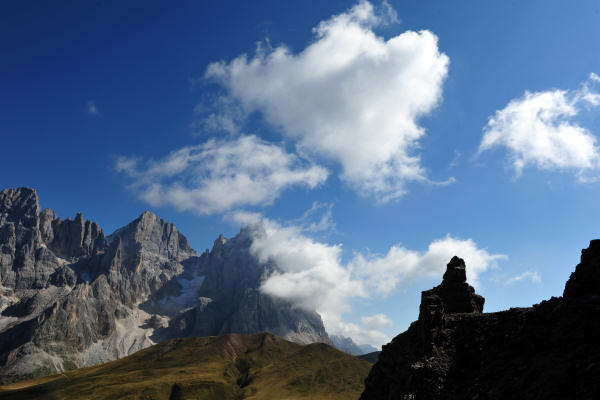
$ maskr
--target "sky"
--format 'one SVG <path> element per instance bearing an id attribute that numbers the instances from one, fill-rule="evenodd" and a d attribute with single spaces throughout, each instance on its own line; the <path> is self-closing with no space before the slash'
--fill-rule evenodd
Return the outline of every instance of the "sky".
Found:
<path id="1" fill-rule="evenodd" d="M 0 184 L 2 188 L 27 186 L 37 189 L 42 207 L 53 208 L 62 219 L 80 212 L 99 223 L 108 234 L 148 210 L 175 224 L 198 252 L 210 247 L 220 233 L 233 238 L 243 225 L 253 227 L 252 253 L 261 260 L 276 260 L 282 271 L 266 280 L 260 290 L 321 314 L 328 332 L 379 346 L 404 330 L 417 316 L 421 291 L 439 284 L 446 264 L 454 254 L 466 259 L 468 280 L 486 299 L 486 312 L 528 306 L 561 294 L 565 283 L 591 239 L 600 237 L 597 201 L 600 196 L 600 4 L 595 1 L 371 1 L 206 1 L 62 1 L 50 2 L 8 1 L 0 14 Z"/>

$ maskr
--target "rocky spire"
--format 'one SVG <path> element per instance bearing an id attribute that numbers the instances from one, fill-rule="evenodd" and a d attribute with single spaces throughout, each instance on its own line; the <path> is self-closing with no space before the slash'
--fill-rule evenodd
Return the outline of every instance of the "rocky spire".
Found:
<path id="1" fill-rule="evenodd" d="M 51 230 L 48 230 L 47 224 L 47 220 L 55 216 L 54 211 L 46 209 L 41 214 L 40 229 L 45 240 L 52 238 L 50 246 L 53 251 L 60 255 L 67 257 L 74 257 L 89 256 L 105 249 L 107 245 L 106 239 L 103 232 L 97 223 L 89 220 L 85 220 L 82 214 L 78 213 L 72 221 L 69 217 L 65 220 L 58 218 L 51 220 Z"/>
<path id="2" fill-rule="evenodd" d="M 146 211 L 126 226 L 119 229 L 110 236 L 111 240 L 117 236 L 121 238 L 123 245 L 128 257 L 139 258 L 140 253 L 163 256 L 175 260 L 181 260 L 198 254 L 190 247 L 185 236 L 181 234 L 173 224 L 165 221 L 150 211 Z"/>
<path id="3" fill-rule="evenodd" d="M 466 268 L 464 260 L 456 256 L 454 256 L 447 265 L 447 269 L 443 276 L 443 280 L 441 284 L 430 290 L 422 292 L 421 309 L 421 315 L 425 312 L 432 312 L 433 307 L 444 314 L 461 313 L 482 313 L 485 300 L 482 296 L 475 294 L 475 289 L 466 282 Z"/>
<path id="4" fill-rule="evenodd" d="M 600 295 L 600 239 L 591 240 L 588 248 L 582 250 L 580 262 L 576 267 L 575 271 L 571 274 L 569 279 L 566 283 L 563 295 L 564 299 L 572 299 L 583 296 L 590 295 Z"/>
<path id="5" fill-rule="evenodd" d="M 214 241 L 213 247 L 213 251 L 214 249 L 218 249 L 225 245 L 226 242 L 227 244 L 227 239 L 222 235 L 224 234 L 219 234 L 218 238 Z"/>

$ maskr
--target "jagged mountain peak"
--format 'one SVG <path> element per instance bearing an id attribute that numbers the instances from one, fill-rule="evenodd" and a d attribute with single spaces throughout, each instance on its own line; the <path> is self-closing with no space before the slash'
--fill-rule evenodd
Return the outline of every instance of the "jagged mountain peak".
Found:
<path id="1" fill-rule="evenodd" d="M 230 240 L 221 235 L 216 239 L 212 251 L 203 253 L 199 260 L 199 273 L 203 278 L 201 289 L 198 294 L 202 298 L 195 307 L 175 317 L 168 329 L 176 329 L 178 335 L 202 336 L 232 332 L 243 333 L 250 333 L 268 331 L 287 339 L 300 343 L 323 342 L 330 343 L 319 314 L 299 309 L 289 302 L 274 298 L 262 292 L 260 288 L 265 279 L 278 268 L 274 264 L 260 262 L 251 252 L 252 237 L 243 229 Z"/>
<path id="2" fill-rule="evenodd" d="M 40 215 L 40 231 L 44 240 L 53 251 L 64 257 L 79 257 L 84 255 L 89 256 L 98 252 L 103 252 L 107 245 L 107 241 L 103 231 L 97 222 L 89 220 L 85 220 L 82 213 L 77 213 L 74 219 L 68 218 L 64 220 L 57 218 L 55 213 L 49 209 L 45 209 Z"/>
<path id="3" fill-rule="evenodd" d="M 166 221 L 154 213 L 148 210 L 146 210 L 137 218 L 133 222 L 139 229 L 143 229 L 151 226 L 158 225 L 162 226 L 167 225 L 175 225 L 167 221 Z"/>
<path id="4" fill-rule="evenodd" d="M 0 191 L 0 225 L 7 222 L 20 223 L 28 227 L 32 227 L 36 225 L 38 220 L 38 216 L 40 212 L 39 198 L 35 189 L 24 187 L 18 188 L 11 188 Z"/>
<path id="5" fill-rule="evenodd" d="M 126 229 L 130 231 L 141 232 L 151 229 L 156 226 L 161 227 L 168 225 L 174 226 L 173 224 L 166 221 L 150 211 L 147 210 L 142 213 L 135 219 L 125 226 L 116 231 Z"/>
<path id="6" fill-rule="evenodd" d="M 219 235 L 215 241 L 214 242 L 213 246 L 213 250 L 217 249 L 225 245 L 228 241 L 228 239 L 224 237 L 224 235 L 223 234 L 219 234 Z"/>
<path id="7" fill-rule="evenodd" d="M 35 202 L 39 204 L 39 201 L 37 193 L 35 189 L 27 187 L 20 187 L 16 188 L 6 188 L 0 191 L 0 197 L 8 197 L 14 199 L 31 199 L 35 200 Z"/>
<path id="8" fill-rule="evenodd" d="M 162 219 L 155 214 L 149 211 L 145 211 L 137 218 L 125 226 L 116 230 L 116 231 L 108 237 L 111 242 L 115 237 L 119 237 L 125 249 L 131 248 L 135 252 L 141 250 L 145 252 L 180 260 L 198 255 L 190 246 L 186 237 L 178 231 L 175 225 Z"/>
<path id="9" fill-rule="evenodd" d="M 228 238 L 221 234 L 214 240 L 212 250 L 209 252 L 215 256 L 225 252 L 242 252 L 248 257 L 253 257 L 248 253 L 256 234 L 255 230 L 250 226 L 245 226 L 240 229 L 239 233 L 232 237 Z"/>
<path id="10" fill-rule="evenodd" d="M 52 209 L 40 210 L 36 191 L 29 189 L 7 189 L 0 193 L 0 247 L 3 251 L 0 263 L 0 381 L 9 381 L 46 372 L 59 372 L 74 366 L 85 366 L 121 357 L 165 339 L 195 335 L 215 335 L 229 333 L 254 333 L 268 331 L 298 343 L 330 342 L 318 313 L 301 310 L 289 303 L 269 296 L 260 290 L 261 284 L 277 267 L 272 263 L 264 264 L 251 254 L 251 246 L 254 232 L 245 228 L 229 240 L 220 234 L 212 250 L 199 257 L 176 227 L 151 212 L 145 212 L 107 238 L 97 223 L 86 220 L 80 212 L 72 219 L 61 220 Z"/>

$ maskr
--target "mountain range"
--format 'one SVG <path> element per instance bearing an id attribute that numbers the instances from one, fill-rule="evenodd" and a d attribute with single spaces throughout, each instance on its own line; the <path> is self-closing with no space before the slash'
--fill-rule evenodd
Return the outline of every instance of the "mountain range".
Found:
<path id="1" fill-rule="evenodd" d="M 466 262 L 455 255 L 448 263 L 440 285 L 422 292 L 418 319 L 379 351 L 354 358 L 330 347 L 333 343 L 350 353 L 366 351 L 344 337 L 328 336 L 319 315 L 260 292 L 261 283 L 279 268 L 272 262 L 259 263 L 250 251 L 254 228 L 244 228 L 230 241 L 219 235 L 211 250 L 198 255 L 175 227 L 148 212 L 106 237 L 98 225 L 78 215 L 73 219 L 60 220 L 51 209 L 40 210 L 38 198 L 33 189 L 19 188 L 0 191 L 0 379 L 4 384 L 27 378 L 37 378 L 0 387 L 0 398 L 185 399 L 189 398 L 224 399 L 357 398 L 361 400 L 558 399 L 600 399 L 600 240 L 592 240 L 559 296 L 528 307 L 484 314 L 485 300 L 466 282 Z"/>
<path id="2" fill-rule="evenodd" d="M 320 315 L 260 292 L 260 284 L 279 267 L 271 262 L 261 263 L 249 251 L 253 236 L 250 228 L 243 228 L 237 236 L 229 240 L 220 235 L 209 250 L 198 254 L 174 225 L 147 211 L 127 225 L 106 236 L 99 225 L 77 214 L 74 219 L 61 219 L 49 208 L 41 210 L 36 190 L 26 188 L 1 190 L 0 195 L 0 383 L 80 368 L 117 359 L 171 338 L 246 333 L 270 332 L 283 338 L 301 344 L 319 342 L 333 344 L 323 325 Z M 355 354 L 362 351 L 350 339 L 334 337 L 342 349 Z"/>

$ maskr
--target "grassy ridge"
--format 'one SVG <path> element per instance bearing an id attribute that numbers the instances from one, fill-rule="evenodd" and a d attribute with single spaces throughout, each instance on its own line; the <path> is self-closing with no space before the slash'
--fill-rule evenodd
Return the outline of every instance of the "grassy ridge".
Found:
<path id="1" fill-rule="evenodd" d="M 88 399 L 92 400 L 119 399 L 143 400 L 224 399 L 228 400 L 253 399 L 357 399 L 363 389 L 363 383 L 371 367 L 370 363 L 353 357 L 324 344 L 319 343 L 303 346 L 286 341 L 272 334 L 264 333 L 253 335 L 232 334 L 216 337 L 173 339 L 151 347 L 119 360 L 36 380 L 20 382 L 0 388 L 0 399 Z"/>

